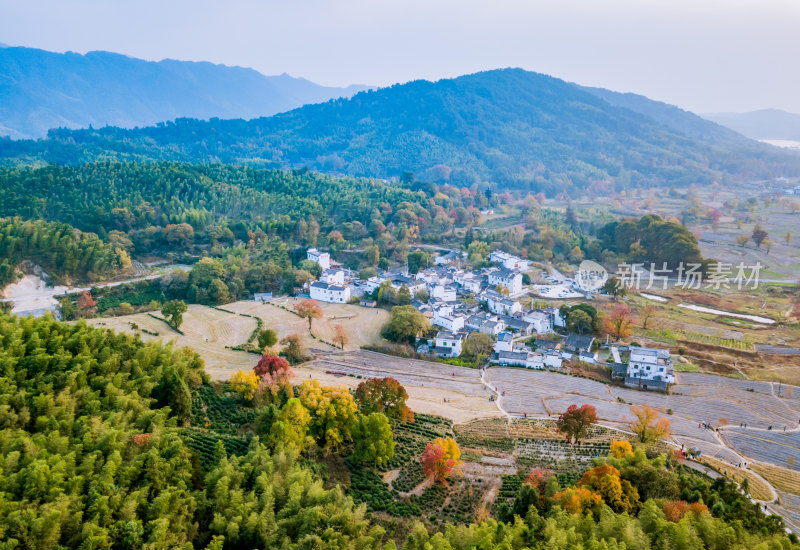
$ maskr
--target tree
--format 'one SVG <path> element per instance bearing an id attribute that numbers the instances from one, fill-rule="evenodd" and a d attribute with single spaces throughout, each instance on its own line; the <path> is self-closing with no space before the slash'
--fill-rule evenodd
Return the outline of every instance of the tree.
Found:
<path id="1" fill-rule="evenodd" d="M 612 296 L 615 300 L 619 297 L 624 297 L 628 291 L 627 287 L 623 284 L 621 280 L 614 276 L 608 278 L 604 284 L 603 287 L 604 292 L 610 296 Z"/>
<path id="2" fill-rule="evenodd" d="M 502 296 L 509 296 L 510 293 L 508 288 L 502 284 L 498 284 L 495 288 L 495 291 Z"/>
<path id="3" fill-rule="evenodd" d="M 558 505 L 567 512 L 573 514 L 582 514 L 589 510 L 599 508 L 602 503 L 602 498 L 599 494 L 584 487 L 569 487 L 564 490 L 553 494 L 553 502 Z"/>
<path id="4" fill-rule="evenodd" d="M 744 247 L 749 241 L 750 240 L 750 236 L 745 235 L 741 235 L 736 238 L 736 242 L 740 247 Z"/>
<path id="5" fill-rule="evenodd" d="M 569 442 L 577 441 L 582 437 L 586 436 L 588 432 L 588 427 L 598 421 L 596 410 L 592 405 L 585 404 L 580 407 L 575 404 L 569 406 L 565 412 L 561 414 L 557 422 L 557 430 L 564 435 Z"/>
<path id="6" fill-rule="evenodd" d="M 303 452 L 313 440 L 308 436 L 309 426 L 311 422 L 311 414 L 298 398 L 290 398 L 281 409 L 275 420 L 271 425 L 268 440 L 273 447 L 281 447 L 293 449 L 298 452 Z"/>
<path id="7" fill-rule="evenodd" d="M 638 492 L 628 481 L 620 479 L 620 472 L 614 467 L 608 464 L 604 464 L 586 471 L 577 485 L 588 488 L 599 494 L 608 506 L 618 513 L 632 513 L 637 511 L 641 505 Z"/>
<path id="8" fill-rule="evenodd" d="M 274 355 L 268 354 L 264 354 L 253 369 L 253 371 L 259 378 L 263 378 L 265 375 L 269 375 L 273 377 L 280 376 L 290 377 L 292 372 L 288 362 L 284 358 Z"/>
<path id="9" fill-rule="evenodd" d="M 296 364 L 301 363 L 309 359 L 309 356 L 298 334 L 291 334 L 282 339 L 279 343 L 285 347 L 281 350 L 281 354 L 288 360 L 290 364 Z"/>
<path id="10" fill-rule="evenodd" d="M 626 440 L 612 440 L 610 447 L 610 452 L 614 458 L 621 459 L 626 458 L 633 455 L 633 449 L 630 443 Z"/>
<path id="11" fill-rule="evenodd" d="M 756 225 L 753 230 L 751 238 L 759 249 L 761 245 L 768 236 L 768 234 L 760 225 Z"/>
<path id="12" fill-rule="evenodd" d="M 418 310 L 412 306 L 396 306 L 392 308 L 390 321 L 384 328 L 382 332 L 383 337 L 391 341 L 406 343 L 414 343 L 417 338 L 425 334 L 430 328 L 430 323 L 426 317 Z"/>
<path id="13" fill-rule="evenodd" d="M 617 340 L 621 340 L 627 337 L 632 333 L 633 321 L 633 315 L 631 310 L 627 305 L 621 304 L 617 304 L 612 310 L 611 314 L 604 319 L 605 331 Z"/>
<path id="14" fill-rule="evenodd" d="M 231 389 L 239 395 L 243 399 L 247 401 L 252 401 L 259 383 L 258 376 L 252 371 L 247 371 L 239 370 L 230 378 Z"/>
<path id="15" fill-rule="evenodd" d="M 642 324 L 643 329 L 647 330 L 649 322 L 656 314 L 658 312 L 658 308 L 652 304 L 648 304 L 642 308 L 639 312 L 639 318 Z"/>
<path id="16" fill-rule="evenodd" d="M 334 331 L 333 342 L 339 345 L 343 351 L 345 345 L 349 343 L 349 338 L 344 328 L 341 324 L 334 325 Z"/>
<path id="17" fill-rule="evenodd" d="M 590 334 L 593 330 L 593 324 L 591 316 L 585 311 L 578 309 L 573 309 L 568 315 L 566 321 L 566 326 L 569 331 L 581 334 Z"/>
<path id="18" fill-rule="evenodd" d="M 387 417 L 405 422 L 414 420 L 413 412 L 405 405 L 408 398 L 406 390 L 396 379 L 388 377 L 386 378 L 373 378 L 360 383 L 356 388 L 355 397 L 363 414 L 370 414 L 374 412 L 384 413 Z"/>
<path id="19" fill-rule="evenodd" d="M 472 332 L 464 341 L 462 348 L 462 356 L 471 360 L 478 364 L 482 363 L 493 351 L 493 342 L 490 336 L 481 332 Z"/>
<path id="20" fill-rule="evenodd" d="M 178 331 L 183 319 L 182 315 L 188 310 L 186 304 L 181 300 L 170 300 L 163 305 L 161 311 L 165 318 L 169 326 Z"/>
<path id="21" fill-rule="evenodd" d="M 262 350 L 269 348 L 277 344 L 278 340 L 276 331 L 272 329 L 267 329 L 259 331 L 258 338 L 259 349 Z"/>
<path id="22" fill-rule="evenodd" d="M 639 441 L 643 443 L 649 443 L 656 442 L 669 436 L 670 434 L 670 422 L 665 418 L 659 418 L 659 413 L 649 405 L 645 404 L 641 406 L 631 406 L 631 412 L 637 418 L 630 426 L 631 430 L 639 437 Z"/>
<path id="23" fill-rule="evenodd" d="M 408 254 L 407 259 L 409 273 L 414 274 L 427 267 L 430 257 L 428 253 L 422 250 L 414 250 Z"/>
<path id="24" fill-rule="evenodd" d="M 97 302 L 93 298 L 89 289 L 81 292 L 77 299 L 77 305 L 79 309 L 83 310 L 87 310 L 96 306 Z"/>
<path id="25" fill-rule="evenodd" d="M 463 463 L 460 459 L 460 450 L 455 440 L 451 438 L 437 438 L 432 443 L 428 443 L 425 450 L 420 458 L 423 470 L 426 476 L 443 485 L 447 485 L 447 479 L 454 473 L 460 472 L 460 469 Z"/>
<path id="26" fill-rule="evenodd" d="M 321 387 L 318 380 L 312 379 L 303 382 L 298 389 L 298 397 L 302 404 L 312 413 L 311 432 L 320 445 L 329 451 L 335 450 L 345 443 L 352 441 L 352 430 L 356 420 L 357 406 L 351 393 L 346 388 L 325 386 Z"/>
<path id="27" fill-rule="evenodd" d="M 395 444 L 389 420 L 383 413 L 375 412 L 365 416 L 359 416 L 353 429 L 354 453 L 355 458 L 361 462 L 381 466 L 393 458 L 394 454 Z"/>
<path id="28" fill-rule="evenodd" d="M 298 316 L 308 321 L 308 329 L 311 333 L 313 319 L 318 319 L 322 318 L 323 314 L 322 310 L 317 301 L 313 299 L 305 299 L 294 305 L 294 309 Z"/>

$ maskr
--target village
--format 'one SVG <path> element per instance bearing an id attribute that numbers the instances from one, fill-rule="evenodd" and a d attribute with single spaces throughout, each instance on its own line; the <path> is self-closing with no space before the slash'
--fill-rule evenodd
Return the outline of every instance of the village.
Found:
<path id="1" fill-rule="evenodd" d="M 304 289 L 310 298 L 322 302 L 340 304 L 357 303 L 363 307 L 373 308 L 377 306 L 376 294 L 384 287 L 409 296 L 409 304 L 419 311 L 437 331 L 431 337 L 418 342 L 417 352 L 421 355 L 443 359 L 455 359 L 462 355 L 464 343 L 472 333 L 483 333 L 493 340 L 493 353 L 487 358 L 490 364 L 542 370 L 560 371 L 568 364 L 606 365 L 611 368 L 611 376 L 631 388 L 666 392 L 675 381 L 675 370 L 668 350 L 598 341 L 590 334 L 567 332 L 567 324 L 561 310 L 554 306 L 524 307 L 532 287 L 523 282 L 533 267 L 532 262 L 499 250 L 492 252 L 489 257 L 492 266 L 479 269 L 465 269 L 463 253 L 452 250 L 435 257 L 432 265 L 410 275 L 408 268 L 392 271 L 378 271 L 377 275 L 364 280 L 332 260 L 329 253 L 312 248 L 307 251 L 307 260 L 318 263 L 322 271 L 319 279 L 308 283 Z M 559 289 L 555 297 L 592 299 L 594 293 L 583 289 L 572 279 L 541 272 L 540 278 L 558 285 L 539 288 L 539 296 L 548 296 L 555 288 Z M 256 300 L 268 299 L 268 295 L 256 295 Z"/>

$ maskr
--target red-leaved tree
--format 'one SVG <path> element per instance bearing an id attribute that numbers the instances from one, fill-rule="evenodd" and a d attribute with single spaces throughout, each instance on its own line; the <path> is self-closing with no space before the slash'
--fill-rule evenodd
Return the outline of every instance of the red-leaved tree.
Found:
<path id="1" fill-rule="evenodd" d="M 311 331 L 313 319 L 318 319 L 322 318 L 323 314 L 322 310 L 317 301 L 313 299 L 304 299 L 295 305 L 294 309 L 298 316 L 302 318 L 307 319 L 309 332 Z"/>
<path id="2" fill-rule="evenodd" d="M 420 459 L 423 471 L 426 476 L 443 485 L 447 485 L 447 480 L 454 472 L 458 472 L 463 463 L 460 459 L 460 450 L 454 439 L 450 438 L 437 438 L 433 442 L 428 444 Z"/>
<path id="3" fill-rule="evenodd" d="M 385 378 L 373 378 L 360 383 L 356 389 L 355 396 L 363 414 L 367 415 L 376 412 L 384 413 L 387 417 L 398 419 L 405 422 L 414 420 L 413 412 L 406 406 L 408 395 L 404 387 L 395 378 L 387 377 Z"/>
<path id="4" fill-rule="evenodd" d="M 595 407 L 587 404 L 578 407 L 577 404 L 572 404 L 568 408 L 559 418 L 557 424 L 558 431 L 566 436 L 568 442 L 577 441 L 582 437 L 585 437 L 588 432 L 588 428 L 591 424 L 596 423 L 598 419 Z"/>

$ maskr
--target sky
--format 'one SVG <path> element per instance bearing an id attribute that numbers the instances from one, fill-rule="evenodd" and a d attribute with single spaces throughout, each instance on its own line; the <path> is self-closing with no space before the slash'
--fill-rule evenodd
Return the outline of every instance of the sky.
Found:
<path id="1" fill-rule="evenodd" d="M 380 86 L 422 78 L 432 80 L 501 67 L 520 67 L 586 85 L 642 94 L 699 113 L 706 113 L 777 108 L 800 113 L 800 0 L 251 0 L 0 0 L 0 42 L 61 52 L 106 50 L 151 60 L 170 58 L 251 67 L 267 75 L 286 73 L 326 85 L 366 84 Z"/>

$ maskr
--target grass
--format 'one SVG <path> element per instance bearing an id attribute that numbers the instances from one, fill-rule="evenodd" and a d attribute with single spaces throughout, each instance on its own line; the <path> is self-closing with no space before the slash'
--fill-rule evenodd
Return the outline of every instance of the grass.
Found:
<path id="1" fill-rule="evenodd" d="M 753 471 L 764 477 L 768 481 L 778 490 L 797 495 L 800 495 L 800 472 L 768 464 L 760 463 L 754 463 L 749 466 Z"/>

